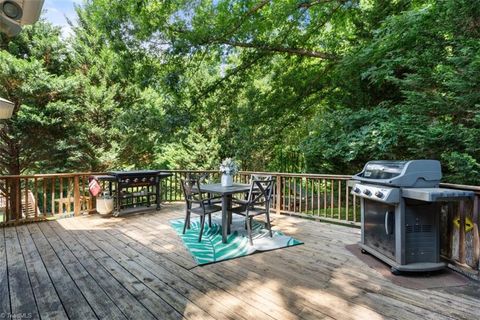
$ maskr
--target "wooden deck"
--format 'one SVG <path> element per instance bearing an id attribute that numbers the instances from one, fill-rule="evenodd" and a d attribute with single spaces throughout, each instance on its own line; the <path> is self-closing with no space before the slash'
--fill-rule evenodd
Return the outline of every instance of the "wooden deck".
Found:
<path id="1" fill-rule="evenodd" d="M 413 290 L 398 286 L 360 261 L 346 249 L 345 245 L 358 242 L 360 230 L 285 216 L 273 216 L 274 227 L 305 242 L 304 245 L 262 253 L 201 267 L 197 267 L 168 223 L 170 219 L 183 216 L 182 204 L 167 204 L 161 211 L 123 218 L 102 218 L 96 215 L 44 222 L 0 229 L 0 318 L 115 319 L 271 319 L 379 319 L 386 318 L 409 319 L 479 319 L 480 291 L 474 282 L 465 286 L 425 290 Z"/>

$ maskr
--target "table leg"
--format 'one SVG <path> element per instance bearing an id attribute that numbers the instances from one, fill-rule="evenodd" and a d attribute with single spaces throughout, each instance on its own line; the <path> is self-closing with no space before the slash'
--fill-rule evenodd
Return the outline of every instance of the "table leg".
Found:
<path id="1" fill-rule="evenodd" d="M 227 227 L 228 225 L 228 196 L 226 195 L 222 195 L 222 241 L 223 243 L 227 243 L 227 234 L 229 227 Z"/>
<path id="2" fill-rule="evenodd" d="M 232 215 L 231 209 L 232 207 L 232 195 L 228 195 L 228 203 L 227 207 L 228 213 L 228 220 L 227 225 L 228 223 L 227 229 L 227 233 L 229 234 L 231 233 Z"/>
<path id="3" fill-rule="evenodd" d="M 156 183 L 155 189 L 156 191 L 156 209 L 159 210 L 160 210 L 161 207 L 160 202 L 161 204 L 161 200 L 160 198 L 161 194 L 160 179 L 156 178 L 159 180 Z"/>
<path id="4" fill-rule="evenodd" d="M 120 200 L 121 187 L 120 187 L 118 182 L 117 181 L 116 188 L 116 209 L 114 213 L 114 216 L 119 216 L 121 208 L 121 198 Z"/>

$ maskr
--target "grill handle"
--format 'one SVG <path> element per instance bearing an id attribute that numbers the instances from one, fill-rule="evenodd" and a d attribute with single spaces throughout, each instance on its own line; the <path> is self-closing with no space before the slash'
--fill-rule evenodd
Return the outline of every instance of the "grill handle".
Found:
<path id="1" fill-rule="evenodd" d="M 390 231 L 389 220 L 390 211 L 386 211 L 385 214 L 385 223 L 384 223 L 386 235 L 390 235 Z"/>

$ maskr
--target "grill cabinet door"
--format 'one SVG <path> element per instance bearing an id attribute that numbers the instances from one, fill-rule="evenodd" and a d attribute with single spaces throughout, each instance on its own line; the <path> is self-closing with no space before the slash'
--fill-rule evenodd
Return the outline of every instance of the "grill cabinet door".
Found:
<path id="1" fill-rule="evenodd" d="M 438 219 L 440 207 L 439 207 L 438 203 L 430 203 L 408 199 L 406 200 L 405 221 L 405 241 L 406 263 L 432 262 L 435 263 L 440 262 L 439 252 Z"/>
<path id="2" fill-rule="evenodd" d="M 368 199 L 364 199 L 364 244 L 393 260 L 395 260 L 395 206 L 373 201 Z"/>

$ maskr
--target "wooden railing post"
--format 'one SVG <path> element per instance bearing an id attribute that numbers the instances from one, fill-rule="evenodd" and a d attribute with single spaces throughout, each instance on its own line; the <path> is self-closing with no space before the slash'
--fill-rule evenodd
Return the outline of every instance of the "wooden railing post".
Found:
<path id="1" fill-rule="evenodd" d="M 21 196 L 20 179 L 19 177 L 15 177 L 11 179 L 10 180 L 10 186 L 9 184 L 10 195 L 9 199 L 10 203 L 10 211 L 7 215 L 7 217 L 6 221 L 17 221 L 21 219 Z"/>
<path id="2" fill-rule="evenodd" d="M 472 218 L 473 222 L 473 258 L 474 264 L 476 264 L 477 269 L 480 270 L 480 246 L 479 225 L 479 213 L 480 207 L 479 200 L 479 196 L 480 195 L 476 194 L 474 199 L 473 208 Z"/>
<path id="3" fill-rule="evenodd" d="M 79 177 L 80 176 L 76 175 L 74 177 L 74 215 L 77 216 L 80 214 L 80 209 L 81 205 L 80 200 L 80 194 L 79 181 Z M 67 195 L 68 197 L 70 196 L 68 195 Z"/>
<path id="4" fill-rule="evenodd" d="M 278 214 L 278 216 L 281 212 L 281 205 L 282 187 L 282 179 L 281 175 L 276 175 L 276 185 L 275 189 L 276 193 L 276 214 Z"/>
<path id="5" fill-rule="evenodd" d="M 461 200 L 459 204 L 459 216 L 460 220 L 459 226 L 460 224 L 459 231 L 459 261 L 462 265 L 466 263 L 465 236 L 466 238 L 465 231 L 466 214 L 465 205 L 465 201 Z"/>

